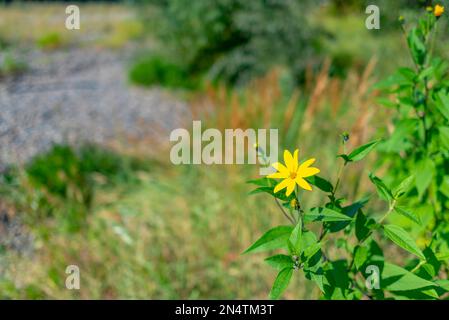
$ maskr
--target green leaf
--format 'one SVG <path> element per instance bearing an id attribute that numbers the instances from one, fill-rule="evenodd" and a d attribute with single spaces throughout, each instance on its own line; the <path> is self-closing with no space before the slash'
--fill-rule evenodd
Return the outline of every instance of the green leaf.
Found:
<path id="1" fill-rule="evenodd" d="M 430 66 L 420 72 L 418 80 L 419 79 L 421 81 L 425 79 L 426 78 L 430 78 L 434 75 L 434 71 L 435 71 L 433 66 Z"/>
<path id="2" fill-rule="evenodd" d="M 445 252 L 443 253 L 438 253 L 436 254 L 436 258 L 440 261 L 444 261 L 444 262 L 449 260 L 449 252 Z"/>
<path id="3" fill-rule="evenodd" d="M 408 193 L 413 186 L 413 184 L 415 180 L 415 176 L 413 175 L 410 176 L 402 181 L 398 187 L 394 190 L 393 195 L 394 193 L 394 198 L 397 199 Z"/>
<path id="4" fill-rule="evenodd" d="M 380 139 L 371 142 L 367 144 L 361 146 L 352 151 L 348 156 L 349 161 L 359 161 L 366 157 L 377 145 L 381 140 Z"/>
<path id="5" fill-rule="evenodd" d="M 322 274 L 322 270 L 320 270 L 321 273 L 317 273 L 311 272 L 309 273 L 311 280 L 315 282 L 319 288 L 322 293 L 324 293 L 324 282 L 325 278 L 323 274 Z"/>
<path id="6" fill-rule="evenodd" d="M 393 264 L 385 263 L 382 273 L 381 283 L 384 290 L 393 291 L 402 291 L 415 290 L 419 289 L 437 287 L 435 283 L 421 278 L 407 270 Z"/>
<path id="7" fill-rule="evenodd" d="M 293 273 L 293 269 L 288 267 L 289 268 L 285 268 L 279 272 L 276 278 L 270 293 L 270 295 L 269 293 L 270 299 L 276 300 L 281 296 L 288 286 L 291 279 Z"/>
<path id="8" fill-rule="evenodd" d="M 354 264 L 357 270 L 358 270 L 364 265 L 368 258 L 369 253 L 369 249 L 367 247 L 363 246 L 356 246 L 354 255 Z"/>
<path id="9" fill-rule="evenodd" d="M 272 229 L 268 231 L 251 246 L 244 252 L 244 254 L 252 252 L 252 253 L 282 248 L 286 247 L 288 239 L 293 229 L 291 226 L 280 226 Z"/>
<path id="10" fill-rule="evenodd" d="M 409 33 L 407 38 L 409 47 L 411 51 L 413 59 L 417 65 L 421 66 L 422 64 L 423 66 L 426 56 L 427 50 L 424 41 L 422 33 L 419 29 L 415 28 L 413 28 Z"/>
<path id="11" fill-rule="evenodd" d="M 269 265 L 276 269 L 281 270 L 285 269 L 286 268 L 293 268 L 294 264 L 294 263 L 291 257 L 287 255 L 279 254 L 266 258 L 265 260 Z"/>
<path id="12" fill-rule="evenodd" d="M 388 201 L 395 199 L 391 191 L 385 184 L 382 180 L 371 173 L 370 172 L 369 177 L 370 179 L 375 186 L 380 197 L 385 200 Z"/>
<path id="13" fill-rule="evenodd" d="M 355 202 L 350 205 L 346 206 L 341 209 L 343 214 L 351 218 L 355 217 L 357 212 L 369 201 L 369 197 L 364 197 L 366 198 L 361 199 L 356 202 Z M 332 233 L 338 232 L 344 229 L 350 224 L 352 220 L 348 220 L 350 221 L 329 222 L 328 225 L 328 230 Z"/>
<path id="14" fill-rule="evenodd" d="M 449 127 L 439 127 L 439 135 L 441 143 L 446 149 L 449 149 Z"/>
<path id="15" fill-rule="evenodd" d="M 291 243 L 291 249 L 293 254 L 295 254 L 299 255 L 302 250 L 301 246 L 302 242 L 302 234 L 303 236 L 302 229 L 302 223 L 298 223 L 293 230 L 291 234 L 289 240 L 290 245 Z"/>
<path id="16" fill-rule="evenodd" d="M 274 188 L 273 186 L 271 187 L 260 187 L 250 192 L 249 195 L 251 195 L 261 193 L 267 193 L 278 199 L 282 201 L 289 201 L 293 199 L 295 197 L 295 193 L 292 193 L 288 198 L 286 195 L 284 191 L 283 190 L 276 193 L 274 193 Z"/>
<path id="17" fill-rule="evenodd" d="M 306 259 L 308 259 L 314 256 L 321 248 L 321 243 L 317 242 L 313 244 L 304 249 L 304 255 Z"/>
<path id="18" fill-rule="evenodd" d="M 309 222 L 320 221 L 327 222 L 348 221 L 354 219 L 334 210 L 327 208 L 314 208 L 309 212 L 304 215 L 305 222 Z"/>
<path id="19" fill-rule="evenodd" d="M 415 181 L 418 192 L 420 197 L 423 195 L 429 186 L 433 178 L 435 167 L 433 161 L 429 159 L 424 159 L 417 167 L 415 175 Z"/>
<path id="20" fill-rule="evenodd" d="M 361 241 L 365 239 L 369 233 L 372 227 L 375 223 L 375 221 L 371 219 L 369 221 L 363 212 L 359 211 L 356 216 L 355 226 L 355 230 L 356 236 L 359 241 Z"/>
<path id="21" fill-rule="evenodd" d="M 422 225 L 422 223 L 420 220 L 419 216 L 418 216 L 410 209 L 398 206 L 395 206 L 394 211 L 399 214 L 409 219 L 419 225 Z"/>
<path id="22" fill-rule="evenodd" d="M 268 187 L 272 186 L 271 181 L 269 178 L 265 177 L 257 179 L 255 179 L 246 181 L 246 183 L 251 184 L 252 184 L 264 187 Z"/>
<path id="23" fill-rule="evenodd" d="M 440 91 L 437 96 L 437 105 L 436 103 L 437 108 L 446 119 L 449 120 L 449 94 L 442 91 Z"/>
<path id="24" fill-rule="evenodd" d="M 332 184 L 328 181 L 315 175 L 307 178 L 305 178 L 309 183 L 317 187 L 321 190 L 328 193 L 332 192 L 333 188 Z"/>
<path id="25" fill-rule="evenodd" d="M 448 198 L 449 198 L 449 176 L 445 176 L 443 179 L 443 180 L 439 187 L 439 191 L 443 194 Z"/>
<path id="26" fill-rule="evenodd" d="M 413 69 L 405 67 L 402 67 L 397 70 L 397 72 L 400 74 L 405 78 L 412 83 L 414 82 L 417 76 L 416 72 Z"/>
<path id="27" fill-rule="evenodd" d="M 437 280 L 435 281 L 438 286 L 442 289 L 447 292 L 449 292 L 449 280 Z"/>
<path id="28" fill-rule="evenodd" d="M 402 248 L 411 253 L 419 257 L 420 259 L 425 260 L 425 256 L 424 255 L 410 235 L 406 231 L 400 227 L 395 225 L 385 225 L 384 227 L 385 235 L 392 241 Z"/>

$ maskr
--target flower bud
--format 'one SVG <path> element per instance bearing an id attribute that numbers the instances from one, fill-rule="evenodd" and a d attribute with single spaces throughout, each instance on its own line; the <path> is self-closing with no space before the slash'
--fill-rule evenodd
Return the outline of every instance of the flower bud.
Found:
<path id="1" fill-rule="evenodd" d="M 435 17 L 439 18 L 444 12 L 444 6 L 439 5 L 437 4 L 434 9 L 434 13 Z"/>

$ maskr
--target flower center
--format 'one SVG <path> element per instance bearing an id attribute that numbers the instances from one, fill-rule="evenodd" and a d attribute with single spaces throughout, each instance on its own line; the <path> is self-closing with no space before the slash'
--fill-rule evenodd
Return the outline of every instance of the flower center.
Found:
<path id="1" fill-rule="evenodd" d="M 290 176 L 291 179 L 295 179 L 297 177 L 297 173 L 296 172 L 292 172 L 291 171 Z"/>

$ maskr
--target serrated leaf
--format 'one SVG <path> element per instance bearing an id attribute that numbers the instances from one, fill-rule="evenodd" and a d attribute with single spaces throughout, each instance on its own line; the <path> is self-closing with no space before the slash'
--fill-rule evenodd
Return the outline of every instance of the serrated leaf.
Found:
<path id="1" fill-rule="evenodd" d="M 357 212 L 369 201 L 369 198 L 363 198 L 363 199 L 342 208 L 342 213 L 347 216 L 351 218 L 355 217 Z M 347 221 L 333 222 L 328 223 L 328 228 L 330 232 L 335 233 L 333 232 L 338 232 L 342 230 L 348 226 L 351 223 L 352 219 L 351 221 Z"/>
<path id="2" fill-rule="evenodd" d="M 291 268 L 285 268 L 279 272 L 274 282 L 273 286 L 269 295 L 271 299 L 275 300 L 279 298 L 281 296 L 288 286 L 291 279 L 293 273 L 293 269 Z"/>
<path id="3" fill-rule="evenodd" d="M 419 257 L 420 259 L 425 260 L 425 256 L 416 244 L 412 237 L 402 228 L 398 226 L 394 225 L 386 225 L 383 227 L 386 236 L 392 241 L 402 248 L 411 253 Z"/>
<path id="4" fill-rule="evenodd" d="M 303 216 L 306 222 L 313 222 L 317 221 L 330 222 L 347 221 L 351 221 L 353 218 L 331 209 L 327 208 L 314 208 Z"/>
<path id="5" fill-rule="evenodd" d="M 397 188 L 396 187 L 393 193 L 395 198 L 397 199 L 408 193 L 413 186 L 413 184 L 415 180 L 415 176 L 413 174 L 402 181 Z"/>
<path id="6" fill-rule="evenodd" d="M 265 260 L 269 265 L 278 270 L 282 270 L 286 268 L 293 268 L 294 264 L 294 263 L 291 257 L 287 255 L 282 254 L 278 254 L 267 258 Z"/>
<path id="7" fill-rule="evenodd" d="M 271 250 L 282 248 L 286 247 L 288 238 L 289 238 L 291 233 L 293 229 L 291 226 L 280 226 L 269 230 L 244 252 L 244 254 L 252 252 L 252 253 Z"/>
<path id="8" fill-rule="evenodd" d="M 395 198 L 394 197 L 391 191 L 385 184 L 382 180 L 371 173 L 370 172 L 369 177 L 370 179 L 375 186 L 378 193 L 381 198 L 387 201 L 393 200 Z"/>
<path id="9" fill-rule="evenodd" d="M 293 230 L 289 238 L 289 242 L 291 245 L 291 249 L 293 254 L 299 254 L 302 250 L 301 246 L 302 244 L 302 234 L 303 236 L 302 229 L 302 223 L 298 223 Z"/>
<path id="10" fill-rule="evenodd" d="M 364 265 L 368 258 L 369 252 L 368 248 L 364 246 L 358 246 L 353 250 L 355 251 L 354 256 L 354 264 L 357 270 L 358 270 Z"/>
<path id="11" fill-rule="evenodd" d="M 411 209 L 403 207 L 397 206 L 395 206 L 394 209 L 395 212 L 409 219 L 419 225 L 423 224 L 422 223 L 420 219 Z"/>
<path id="12" fill-rule="evenodd" d="M 310 274 L 311 280 L 315 282 L 319 288 L 322 293 L 324 293 L 324 275 L 319 273 L 315 273 L 311 272 Z"/>
<path id="13" fill-rule="evenodd" d="M 377 145 L 381 140 L 380 139 L 371 142 L 367 144 L 361 146 L 352 151 L 348 156 L 349 161 L 359 161 L 366 157 Z"/>
<path id="14" fill-rule="evenodd" d="M 381 281 L 381 285 L 384 290 L 393 291 L 405 291 L 436 287 L 438 286 L 435 283 L 421 278 L 407 270 L 400 267 L 396 265 L 389 263 L 385 263 L 383 268 Z"/>

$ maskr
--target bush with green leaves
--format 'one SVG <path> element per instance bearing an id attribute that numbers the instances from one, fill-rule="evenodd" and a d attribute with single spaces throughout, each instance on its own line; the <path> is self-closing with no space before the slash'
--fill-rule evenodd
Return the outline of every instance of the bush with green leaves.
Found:
<path id="1" fill-rule="evenodd" d="M 186 71 L 184 67 L 169 61 L 165 58 L 157 56 L 154 56 L 142 59 L 136 62 L 129 71 L 129 78 L 131 82 L 143 86 L 162 85 L 171 88 L 178 88 L 193 89 L 198 86 L 198 82 L 194 77 L 189 75 Z"/>
<path id="2" fill-rule="evenodd" d="M 322 298 L 329 299 L 447 299 L 449 295 L 449 212 L 449 63 L 433 55 L 433 47 L 437 41 L 436 32 L 441 16 L 441 10 L 429 10 L 416 26 L 406 31 L 405 22 L 401 19 L 415 68 L 399 68 L 396 74 L 377 87 L 390 88 L 389 93 L 395 96 L 394 102 L 383 100 L 392 109 L 394 130 L 385 140 L 376 140 L 346 153 L 347 134 L 342 135 L 343 153 L 336 157 L 342 162 L 335 184 L 318 176 L 319 170 L 311 167 L 314 158 L 299 164 L 297 151 L 293 155 L 287 150 L 284 154 L 285 166 L 278 163 L 273 165 L 278 172 L 267 177 L 250 181 L 259 187 L 251 193 L 267 193 L 274 198 L 280 209 L 291 225 L 279 226 L 267 231 L 251 246 L 247 249 L 245 253 L 279 250 L 284 250 L 264 260 L 279 271 L 269 296 L 274 299 L 281 297 L 293 277 L 302 277 L 314 282 L 320 290 Z M 362 160 L 375 149 L 381 154 L 382 178 L 370 172 L 369 178 L 378 194 L 378 198 L 385 203 L 385 212 L 378 212 L 378 206 L 372 205 L 374 194 L 349 204 L 339 192 L 339 186 L 346 182 L 341 180 L 343 170 Z M 300 189 L 311 190 L 311 184 L 326 194 L 328 199 L 325 204 L 314 208 L 304 208 L 301 197 L 307 197 L 307 193 L 299 193 Z M 258 149 L 262 156 L 264 150 Z"/>
<path id="3" fill-rule="evenodd" d="M 255 76 L 263 75 L 275 65 L 287 65 L 297 76 L 310 61 L 310 57 L 317 53 L 318 45 L 316 38 L 316 32 L 308 25 L 306 16 L 310 1 L 274 1 L 256 0 L 252 1 L 234 0 L 218 0 L 214 1 L 204 0 L 189 1 L 179 0 L 168 0 L 166 1 L 150 1 L 158 7 L 158 26 L 156 30 L 161 41 L 165 45 L 164 49 L 172 56 L 178 57 L 182 63 L 186 65 L 189 73 L 196 75 L 206 74 L 212 80 L 222 80 L 232 83 L 244 83 Z"/>
<path id="4" fill-rule="evenodd" d="M 2 51 L 4 52 L 0 51 L 0 79 L 2 77 L 13 76 L 19 74 L 23 72 L 27 69 L 27 65 L 13 54 L 9 51 L 4 50 Z M 1 42 L 0 44 L 0 49 L 1 51 Z"/>

